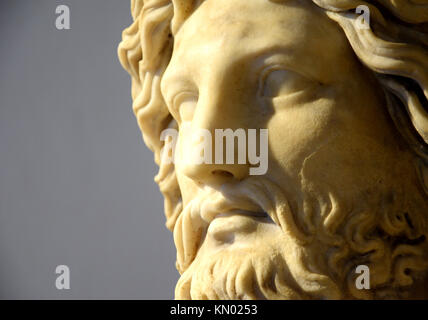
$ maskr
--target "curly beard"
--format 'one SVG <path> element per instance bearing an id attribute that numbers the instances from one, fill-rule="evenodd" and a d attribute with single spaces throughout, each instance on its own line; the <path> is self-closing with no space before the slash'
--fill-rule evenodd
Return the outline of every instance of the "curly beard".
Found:
<path id="1" fill-rule="evenodd" d="M 391 299 L 411 297 L 415 285 L 425 279 L 428 266 L 428 249 L 426 240 L 426 203 L 420 191 L 411 183 L 402 183 L 386 190 L 354 194 L 350 197 L 330 187 L 328 191 L 311 182 L 301 193 L 295 209 L 291 210 L 283 191 L 274 183 L 262 177 L 250 177 L 232 186 L 225 184 L 221 190 L 209 189 L 204 195 L 192 200 L 180 214 L 174 228 L 174 238 L 177 249 L 177 269 L 182 273 L 175 290 L 176 299 L 378 299 L 387 298 Z M 244 247 L 234 247 L 233 238 L 228 240 L 228 246 L 221 250 L 213 251 L 205 246 L 208 226 L 216 214 L 236 207 L 245 210 L 266 212 L 271 219 L 271 223 L 280 228 L 281 235 L 262 234 L 261 239 Z M 363 264 L 369 266 L 371 290 L 358 290 L 355 285 L 356 267 Z M 306 179 L 302 171 L 302 181 Z"/>
<path id="2" fill-rule="evenodd" d="M 183 274 L 176 287 L 176 299 L 225 299 L 229 300 L 248 299 L 308 299 L 310 295 L 306 291 L 323 291 L 317 282 L 322 282 L 332 284 L 328 278 L 319 274 L 311 273 L 305 268 L 301 267 L 300 274 L 296 274 L 297 268 L 290 270 L 290 266 L 294 266 L 296 261 L 302 261 L 304 252 L 300 252 L 298 247 L 294 253 L 299 257 L 292 257 L 284 253 L 289 251 L 284 248 L 276 248 L 269 245 L 258 250 L 247 249 L 224 251 L 209 255 L 199 255 L 194 262 Z M 338 298 L 333 293 L 329 292 L 329 298 Z M 306 282 L 302 284 L 302 276 L 306 278 Z M 337 294 L 338 289 L 333 286 L 332 287 Z M 326 295 L 319 295 L 320 298 Z"/>
<path id="3" fill-rule="evenodd" d="M 304 234 L 295 223 L 289 206 L 279 187 L 265 178 L 252 177 L 232 186 L 226 185 L 219 191 L 210 189 L 204 196 L 195 199 L 186 206 L 174 229 L 174 237 L 177 248 L 177 267 L 184 272 L 176 287 L 176 298 L 181 299 L 306 299 L 310 297 L 335 299 L 340 297 L 340 290 L 329 276 L 321 272 L 307 250 L 312 238 Z M 254 211 L 264 210 L 272 220 L 263 223 L 279 226 L 281 230 L 280 240 L 277 234 L 264 234 L 262 247 L 259 240 L 253 242 L 250 237 L 246 239 L 247 245 L 234 248 L 234 238 L 229 239 L 226 248 L 215 251 L 204 246 L 206 234 L 206 230 L 216 214 L 227 211 L 233 208 L 239 208 L 243 210 Z"/>

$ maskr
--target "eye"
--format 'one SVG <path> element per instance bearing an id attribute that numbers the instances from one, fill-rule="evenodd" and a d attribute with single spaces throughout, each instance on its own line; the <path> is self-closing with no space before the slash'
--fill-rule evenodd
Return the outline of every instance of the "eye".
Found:
<path id="1" fill-rule="evenodd" d="M 191 121 L 193 117 L 196 107 L 198 99 L 197 95 L 195 93 L 191 92 L 182 92 L 178 94 L 177 94 L 173 100 L 173 107 L 175 112 L 179 117 L 179 121 L 182 122 Z"/>
<path id="2" fill-rule="evenodd" d="M 289 95 L 303 90 L 307 88 L 313 84 L 310 80 L 305 77 L 295 72 L 285 69 L 281 66 L 274 66 L 266 69 L 262 72 L 260 80 L 259 90 L 259 94 L 264 97 L 271 98 L 278 97 L 284 95 Z"/>

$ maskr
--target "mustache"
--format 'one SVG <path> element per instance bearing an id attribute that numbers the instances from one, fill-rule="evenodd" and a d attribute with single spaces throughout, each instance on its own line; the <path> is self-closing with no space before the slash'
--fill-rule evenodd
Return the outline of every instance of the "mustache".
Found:
<path id="1" fill-rule="evenodd" d="M 205 187 L 201 192 L 184 207 L 178 218 L 173 231 L 175 245 L 177 249 L 177 269 L 182 274 L 190 265 L 194 260 L 203 241 L 203 237 L 210 223 L 219 215 L 235 211 L 245 212 L 249 215 L 264 213 L 272 220 L 272 222 L 279 226 L 286 235 L 293 238 L 302 245 L 308 242 L 308 238 L 297 226 L 285 194 L 278 185 L 265 177 L 255 176 L 251 176 L 239 182 L 225 184 L 217 189 Z"/>

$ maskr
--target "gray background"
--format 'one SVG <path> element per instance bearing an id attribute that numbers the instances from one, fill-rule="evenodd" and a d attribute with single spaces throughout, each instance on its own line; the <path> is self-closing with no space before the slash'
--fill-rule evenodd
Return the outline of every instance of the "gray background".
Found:
<path id="1" fill-rule="evenodd" d="M 122 29 L 131 23 L 129 0 L 0 0 L 0 34 L 1 44 L 0 75 L 0 299 L 137 299 L 172 299 L 178 273 L 174 268 L 175 256 L 172 235 L 164 226 L 163 201 L 153 178 L 157 171 L 152 154 L 144 145 L 131 109 L 130 79 L 117 60 L 117 46 L 120 41 Z M 61 4 L 69 5 L 71 12 L 71 30 L 56 30 L 55 25 L 55 7 Z M 59 291 L 55 286 L 55 267 L 61 264 L 69 265 L 71 272 L 71 289 Z"/>

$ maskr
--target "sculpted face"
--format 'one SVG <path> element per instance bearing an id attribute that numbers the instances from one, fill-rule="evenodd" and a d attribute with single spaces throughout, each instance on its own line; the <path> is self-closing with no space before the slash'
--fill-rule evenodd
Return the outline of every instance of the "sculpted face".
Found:
<path id="1" fill-rule="evenodd" d="M 321 181 L 337 192 L 352 193 L 348 188 L 351 181 L 355 189 L 375 188 L 379 178 L 389 175 L 389 160 L 396 152 L 386 120 L 386 111 L 379 96 L 380 88 L 359 64 L 342 31 L 321 10 L 310 3 L 304 4 L 300 1 L 289 1 L 284 6 L 262 0 L 253 1 L 243 0 L 234 1 L 205 1 L 184 24 L 177 34 L 172 57 L 161 84 L 162 91 L 171 113 L 179 123 L 190 121 L 192 127 L 213 130 L 221 128 L 267 128 L 269 133 L 269 156 L 268 169 L 264 178 L 278 185 L 285 194 L 294 212 L 302 192 L 302 175 L 309 169 L 311 180 Z M 200 252 L 208 257 L 217 252 L 257 248 L 264 250 L 285 237 L 283 230 L 266 215 L 259 212 L 242 213 L 238 204 L 236 213 L 216 212 L 219 216 L 206 218 L 209 224 Z M 221 193 L 226 184 L 233 191 L 233 186 L 249 177 L 249 164 L 185 164 L 176 162 L 176 173 L 185 206 L 211 189 Z M 189 136 L 180 133 L 176 153 L 186 155 L 194 147 Z M 176 97 L 182 96 L 180 103 L 172 103 Z M 246 12 L 243 16 L 236 17 L 235 12 Z M 380 173 L 378 168 L 385 168 L 385 172 Z"/>
<path id="2" fill-rule="evenodd" d="M 370 266 L 372 287 L 386 283 L 405 284 L 410 273 L 416 272 L 405 267 L 397 271 L 392 252 L 398 248 L 397 239 L 404 235 L 425 249 L 427 200 L 418 184 L 414 166 L 415 157 L 396 130 L 388 112 L 383 88 L 372 72 L 365 67 L 355 53 L 341 27 L 327 15 L 326 11 L 309 1 L 225 0 L 206 0 L 182 23 L 175 33 L 171 57 L 160 82 L 160 89 L 167 109 L 177 124 L 179 133 L 175 153 L 175 173 L 180 191 L 182 210 L 174 226 L 174 238 L 177 249 L 177 267 L 182 275 L 176 289 L 176 298 L 292 298 L 396 297 L 394 287 L 373 292 L 362 292 L 355 288 L 355 267 L 362 264 Z M 207 163 L 197 164 L 184 161 L 198 144 L 192 137 L 193 132 L 203 128 L 215 136 L 215 129 L 268 129 L 267 171 L 262 175 L 249 175 L 252 164 L 235 161 L 229 164 Z M 418 261 L 418 272 L 424 271 L 425 262 Z"/>

